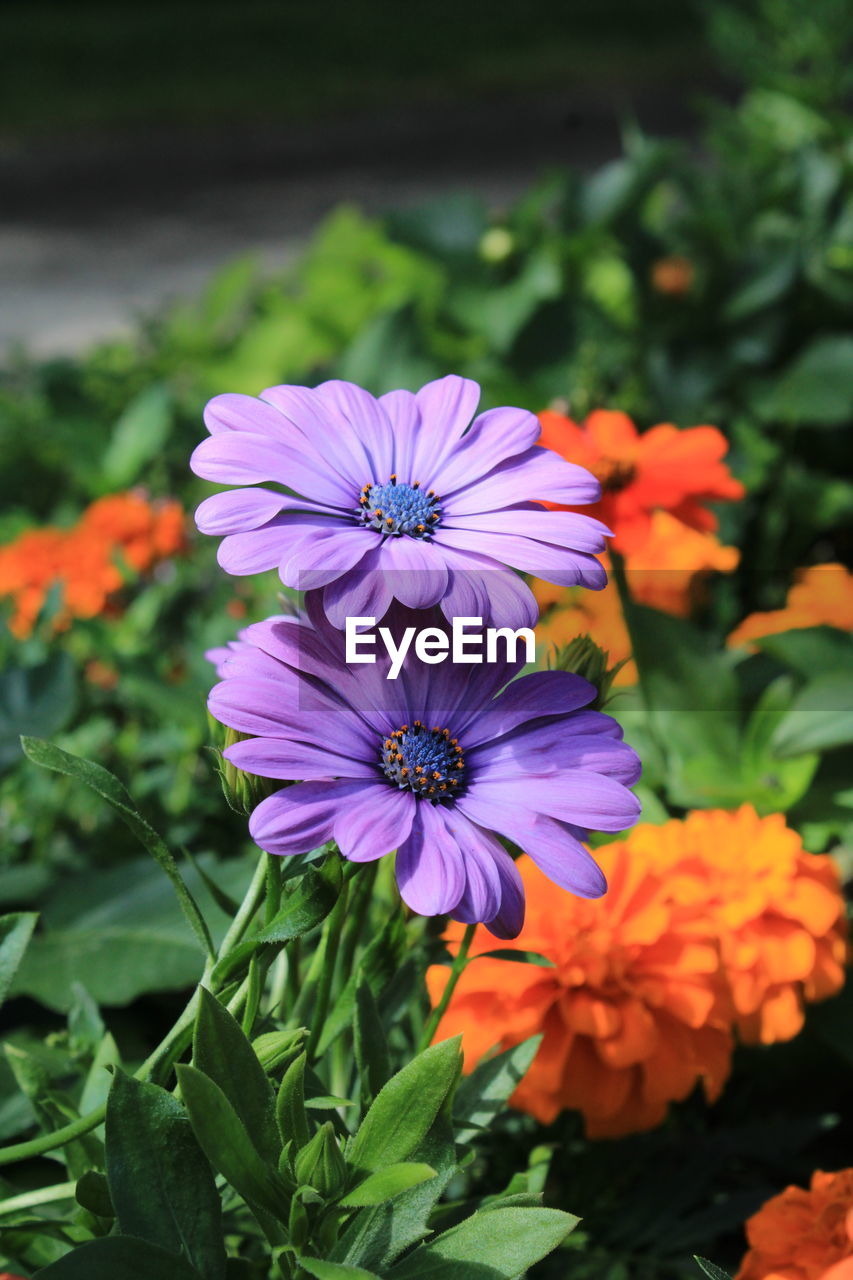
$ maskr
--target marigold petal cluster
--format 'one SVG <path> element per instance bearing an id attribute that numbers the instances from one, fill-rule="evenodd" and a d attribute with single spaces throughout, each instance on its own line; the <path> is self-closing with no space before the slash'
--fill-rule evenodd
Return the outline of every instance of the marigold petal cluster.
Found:
<path id="1" fill-rule="evenodd" d="M 492 1048 L 506 1049 L 536 1033 L 545 1036 L 534 1061 L 511 1102 L 548 1124 L 566 1107 L 581 1111 L 589 1137 L 610 1137 L 651 1129 L 664 1119 L 670 1102 L 686 1097 L 700 1080 L 710 1101 L 717 1097 L 729 1073 L 732 1044 L 728 998 L 712 930 L 696 905 L 673 902 L 664 877 L 643 864 L 621 840 L 596 852 L 610 884 L 605 898 L 591 902 L 557 894 L 526 857 L 518 862 L 528 904 L 527 919 L 516 945 L 547 957 L 553 968 L 477 958 L 466 967 L 436 1034 L 439 1040 L 462 1032 L 467 1070 Z M 436 965 L 427 973 L 431 997 L 437 1002 L 446 982 L 447 969 Z M 476 955 L 493 947 L 487 936 L 478 932 L 470 953 Z M 452 925 L 446 937 L 453 949 L 462 931 Z"/>
<path id="2" fill-rule="evenodd" d="M 792 1185 L 769 1200 L 745 1224 L 749 1247 L 734 1280 L 850 1280 L 853 1275 L 853 1167 L 835 1172 L 814 1171 L 809 1190 Z"/>
<path id="3" fill-rule="evenodd" d="M 684 1098 L 699 1081 L 712 1101 L 727 1078 L 733 1029 L 749 1042 L 769 1043 L 794 1036 L 802 1026 L 804 1002 L 832 995 L 843 984 L 846 953 L 846 919 L 838 874 L 830 858 L 808 854 L 780 814 L 761 817 L 748 805 L 737 811 L 698 811 L 661 825 L 644 824 L 596 853 L 610 887 L 606 897 L 592 903 L 555 895 L 526 858 L 517 863 L 525 888 L 529 913 L 518 946 L 545 956 L 553 969 L 478 958 L 465 969 L 437 1033 L 439 1039 L 462 1032 L 468 1070 L 494 1047 L 506 1048 L 538 1032 L 545 1036 L 538 1054 L 512 1103 L 549 1123 L 564 1108 L 581 1110 L 590 1137 L 614 1136 L 651 1128 L 662 1120 L 670 1102 Z M 427 975 L 431 996 L 438 1002 L 448 971 L 438 965 Z M 471 951 L 475 955 L 491 948 L 488 938 L 478 933 Z M 452 925 L 446 936 L 452 951 L 459 943 L 460 930 Z"/>
<path id="4" fill-rule="evenodd" d="M 840 563 L 825 563 L 801 570 L 788 593 L 785 607 L 778 610 L 753 614 L 746 618 L 730 635 L 727 644 L 732 647 L 746 645 L 761 638 L 795 629 L 826 625 L 845 630 L 853 630 L 853 574 Z"/>
<path id="5" fill-rule="evenodd" d="M 50 591 L 57 586 L 61 594 L 61 606 L 52 623 L 57 631 L 66 628 L 74 617 L 94 617 L 107 609 L 115 593 L 123 586 L 128 571 L 147 572 L 158 562 L 181 551 L 186 542 L 185 519 L 180 503 L 171 499 L 153 503 L 137 491 L 108 495 L 93 502 L 73 527 L 64 529 L 49 526 L 24 532 L 14 542 L 0 548 L 0 595 L 12 598 L 14 609 L 8 626 L 16 637 L 25 638 L 33 629 Z"/>
<path id="6" fill-rule="evenodd" d="M 741 499 L 745 490 L 723 460 L 729 446 L 725 437 L 716 427 L 704 425 L 681 430 L 671 424 L 658 424 L 641 434 L 628 416 L 620 411 L 596 410 L 581 425 L 554 411 L 540 412 L 541 444 L 592 472 L 602 485 L 601 502 L 588 509 L 613 530 L 613 548 L 625 555 L 640 548 L 649 536 L 652 514 L 657 510 L 665 511 L 686 526 L 705 533 L 716 531 L 717 520 L 707 503 Z"/>

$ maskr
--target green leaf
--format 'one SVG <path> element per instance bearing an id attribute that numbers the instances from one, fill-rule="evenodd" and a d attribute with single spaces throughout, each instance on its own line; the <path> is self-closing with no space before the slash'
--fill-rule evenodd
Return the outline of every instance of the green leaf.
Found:
<path id="1" fill-rule="evenodd" d="M 299 1266 L 318 1280 L 382 1280 L 375 1273 L 362 1268 L 340 1263 L 320 1260 L 306 1257 L 302 1255 L 299 1259 Z"/>
<path id="2" fill-rule="evenodd" d="M 81 1206 L 97 1216 L 107 1219 L 115 1218 L 115 1212 L 110 1195 L 108 1183 L 105 1175 L 95 1170 L 89 1169 L 78 1179 L 75 1190 L 75 1198 Z"/>
<path id="3" fill-rule="evenodd" d="M 721 1268 L 712 1262 L 695 1254 L 694 1259 L 699 1267 L 710 1280 L 731 1280 L 731 1277 Z"/>
<path id="4" fill-rule="evenodd" d="M 461 1064 L 460 1037 L 432 1045 L 409 1063 L 382 1088 L 358 1130 L 347 1153 L 348 1163 L 359 1172 L 373 1172 L 389 1164 L 405 1160 L 425 1137 L 458 1079 Z"/>
<path id="5" fill-rule="evenodd" d="M 768 390 L 757 398 L 755 408 L 762 420 L 823 426 L 844 426 L 853 416 L 853 379 L 849 376 L 853 363 L 853 335 L 840 333 L 823 335 L 814 339 L 795 358 L 781 375 L 775 377 Z"/>
<path id="6" fill-rule="evenodd" d="M 101 1280 L 107 1276 L 111 1280 L 176 1280 L 199 1280 L 199 1274 L 186 1260 L 169 1253 L 149 1242 L 126 1235 L 105 1237 L 81 1245 L 38 1272 L 39 1277 L 45 1280 Z"/>
<path id="7" fill-rule="evenodd" d="M 385 924 L 382 930 L 367 947 L 361 957 L 358 968 L 348 979 L 341 993 L 326 1020 L 318 1045 L 317 1054 L 321 1057 L 340 1034 L 352 1024 L 356 993 L 359 984 L 363 979 L 368 982 L 377 1002 L 392 977 L 397 971 L 405 945 L 405 931 L 400 914 L 394 914 Z"/>
<path id="8" fill-rule="evenodd" d="M 182 1097 L 198 1142 L 211 1164 L 246 1201 L 249 1206 L 270 1214 L 279 1221 L 286 1221 L 289 1202 L 288 1187 L 279 1173 L 264 1162 L 245 1130 L 236 1112 L 220 1088 L 200 1071 L 191 1066 L 179 1065 L 176 1069 Z"/>
<path id="9" fill-rule="evenodd" d="M 310 1136 L 307 1121 L 305 1106 L 304 1083 L 307 1060 L 307 1055 L 304 1051 L 289 1067 L 284 1075 L 277 1095 L 275 1111 L 277 1125 L 282 1143 L 293 1142 L 297 1150 L 306 1144 Z"/>
<path id="10" fill-rule="evenodd" d="M 0 674 L 0 769 L 21 760 L 20 738 L 23 733 L 45 738 L 59 732 L 67 725 L 74 711 L 77 698 L 77 676 L 74 661 L 67 652 L 53 653 L 45 662 L 28 666 L 8 664 Z"/>
<path id="11" fill-rule="evenodd" d="M 802 689 L 776 728 L 772 738 L 772 747 L 776 755 L 782 758 L 800 755 L 807 752 L 826 750 L 853 742 L 853 676 L 843 672 L 831 672 L 818 676 Z"/>
<path id="12" fill-rule="evenodd" d="M 136 481 L 145 466 L 161 452 L 172 425 L 172 396 L 169 388 L 161 384 L 155 384 L 144 389 L 129 404 L 116 422 L 110 442 L 103 456 L 101 474 L 105 491 L 124 487 Z"/>
<path id="13" fill-rule="evenodd" d="M 66 1013 L 74 999 L 67 975 L 74 974 L 100 1006 L 124 1006 L 145 992 L 180 990 L 199 982 L 204 964 L 195 939 L 188 931 L 170 884 L 150 858 L 138 858 L 98 870 L 58 877 L 41 907 L 41 929 L 32 940 L 12 983 L 12 994 L 29 994 L 51 1009 Z M 247 887 L 252 868 L 241 857 L 217 864 L 206 854 L 202 860 L 241 897 Z M 192 871 L 187 878 L 198 901 L 207 904 L 211 899 Z"/>
<path id="14" fill-rule="evenodd" d="M 442 1110 L 429 1132 L 412 1154 L 414 1161 L 427 1164 L 436 1171 L 436 1176 L 402 1193 L 390 1202 L 360 1211 L 345 1230 L 334 1247 L 331 1256 L 338 1261 L 365 1266 L 384 1275 L 387 1269 L 404 1251 L 430 1234 L 430 1218 L 438 1201 L 457 1169 L 453 1136 L 449 1121 Z"/>
<path id="15" fill-rule="evenodd" d="M 547 1208 L 496 1207 L 473 1215 L 460 1224 L 418 1248 L 388 1272 L 388 1280 L 476 1280 L 514 1280 L 535 1263 L 557 1248 L 578 1223 L 579 1219 L 570 1214 Z"/>
<path id="16" fill-rule="evenodd" d="M 277 1138 L 275 1118 L 275 1096 L 268 1078 L 254 1050 L 236 1020 L 215 996 L 202 986 L 199 992 L 199 1002 L 193 1038 L 193 1064 L 220 1087 L 239 1117 L 256 1148 L 265 1159 L 275 1164 L 282 1148 Z"/>
<path id="17" fill-rule="evenodd" d="M 479 953 L 471 959 L 486 958 L 497 959 L 509 962 L 523 963 L 546 968 L 555 968 L 553 961 L 542 955 L 533 951 L 508 948 L 499 948 L 483 953 Z"/>
<path id="18" fill-rule="evenodd" d="M 368 1103 L 374 1099 L 389 1078 L 391 1071 L 387 1040 L 371 989 L 366 981 L 361 981 L 357 989 L 354 1016 L 354 1051 L 360 1078 L 363 1098 Z"/>
<path id="19" fill-rule="evenodd" d="M 139 1081 L 117 1070 L 107 1102 L 106 1131 L 106 1167 L 112 1204 L 122 1233 L 143 1239 L 171 1253 L 186 1255 L 205 1280 L 223 1280 L 225 1263 L 220 1201 L 210 1165 L 200 1149 L 184 1111 L 176 1099 L 159 1086 Z"/>
<path id="20" fill-rule="evenodd" d="M 389 1166 L 369 1176 L 338 1201 L 339 1206 L 346 1208 L 378 1205 L 399 1195 L 403 1192 L 428 1180 L 436 1177 L 436 1170 L 427 1164 L 418 1162 L 400 1162 Z"/>
<path id="21" fill-rule="evenodd" d="M 4 1000 L 26 949 L 38 918 L 37 913 L 21 912 L 6 914 L 0 918 L 0 1006 Z"/>
<path id="22" fill-rule="evenodd" d="M 461 1080 L 454 1102 L 454 1121 L 457 1126 L 456 1139 L 461 1144 L 470 1142 L 494 1120 L 529 1068 L 541 1044 L 542 1036 L 535 1036 L 479 1064 L 475 1070 Z"/>
<path id="23" fill-rule="evenodd" d="M 853 675 L 853 636 L 841 630 L 827 626 L 796 629 L 757 639 L 755 643 L 764 652 L 769 654 L 780 662 L 808 679 L 820 673 L 843 671 Z"/>
<path id="24" fill-rule="evenodd" d="M 322 922 L 332 909 L 340 893 L 341 876 L 340 859 L 332 859 L 319 871 L 309 868 L 292 891 L 273 920 L 258 932 L 237 946 L 214 967 L 212 978 L 214 982 L 222 983 L 257 951 L 266 946 L 279 948 L 287 942 L 304 935 Z"/>
<path id="25" fill-rule="evenodd" d="M 23 736 L 21 741 L 25 754 L 35 763 L 83 782 L 111 805 L 169 878 L 172 884 L 185 918 L 198 939 L 203 951 L 212 956 L 215 952 L 207 925 L 194 899 L 181 876 L 174 858 L 163 840 L 137 811 L 124 787 L 116 777 L 96 763 L 79 758 L 44 740 Z"/>

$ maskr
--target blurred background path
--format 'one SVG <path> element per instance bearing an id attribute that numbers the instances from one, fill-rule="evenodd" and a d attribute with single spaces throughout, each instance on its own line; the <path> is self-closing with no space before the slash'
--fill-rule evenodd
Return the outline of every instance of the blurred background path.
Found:
<path id="1" fill-rule="evenodd" d="M 4 109 L 0 148 L 0 356 L 19 346 L 39 355 L 70 353 L 124 329 L 171 298 L 195 292 L 217 266 L 249 250 L 270 270 L 289 261 L 322 216 L 343 200 L 371 211 L 416 204 L 459 188 L 479 194 L 499 208 L 551 165 L 592 166 L 619 154 L 621 123 L 631 117 L 652 133 L 688 137 L 696 127 L 690 96 L 713 85 L 713 71 L 695 58 L 695 19 L 685 7 L 662 0 L 638 21 L 629 0 L 585 0 L 555 19 L 549 6 L 534 3 L 523 26 L 511 5 L 497 0 L 484 27 L 482 6 L 432 4 L 433 24 L 413 17 L 404 31 L 386 21 L 393 11 L 381 0 L 359 4 L 359 30 L 348 30 L 345 6 L 247 4 L 241 26 L 227 6 L 201 6 L 194 0 L 146 6 L 146 24 L 94 0 L 69 8 L 44 0 L 12 1 L 0 22 L 0 83 Z M 232 66 L 221 66 L 205 54 L 223 47 L 233 50 Z M 291 53 L 291 30 L 299 31 L 298 54 Z M 597 72 L 606 55 L 608 75 Z"/>

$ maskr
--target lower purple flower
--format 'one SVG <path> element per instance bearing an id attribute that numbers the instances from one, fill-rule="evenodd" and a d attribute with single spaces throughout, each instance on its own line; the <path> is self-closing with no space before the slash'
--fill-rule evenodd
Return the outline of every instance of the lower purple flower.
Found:
<path id="1" fill-rule="evenodd" d="M 598 897 L 607 889 L 604 876 L 582 843 L 592 829 L 616 833 L 634 824 L 641 807 L 629 788 L 638 778 L 641 764 L 611 716 L 586 708 L 596 694 L 593 685 L 569 672 L 547 671 L 517 676 L 520 663 L 425 665 L 409 656 L 397 680 L 387 679 L 388 661 L 353 667 L 344 662 L 344 637 L 327 622 L 317 599 L 308 594 L 309 619 L 278 617 L 248 627 L 228 654 L 216 654 L 221 681 L 211 692 L 208 709 L 224 725 L 253 736 L 226 749 L 225 755 L 237 768 L 258 776 L 295 782 L 262 801 L 250 816 L 250 833 L 260 848 L 277 855 L 304 854 L 333 839 L 351 861 L 369 862 L 397 850 L 396 876 L 403 901 L 422 915 L 448 914 L 465 923 L 483 922 L 498 938 L 516 937 L 524 921 L 522 881 L 498 834 L 525 851 L 556 884 L 583 897 Z M 401 613 L 391 625 L 437 625 L 435 614 Z"/>

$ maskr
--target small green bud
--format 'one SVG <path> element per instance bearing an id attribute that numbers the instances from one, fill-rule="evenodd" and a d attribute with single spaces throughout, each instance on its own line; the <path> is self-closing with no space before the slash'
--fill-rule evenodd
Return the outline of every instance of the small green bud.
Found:
<path id="1" fill-rule="evenodd" d="M 331 1122 L 326 1122 L 297 1156 L 295 1162 L 295 1172 L 297 1183 L 312 1188 L 327 1199 L 331 1199 L 341 1191 L 346 1179 L 346 1166 Z"/>
<path id="2" fill-rule="evenodd" d="M 480 255 L 483 260 L 490 263 L 500 263 L 511 255 L 515 247 L 515 242 L 511 232 L 506 227 L 494 226 L 484 233 L 480 241 L 479 248 Z"/>
<path id="3" fill-rule="evenodd" d="M 595 686 L 598 692 L 592 705 L 592 709 L 601 709 L 607 702 L 612 684 L 616 676 L 629 659 L 625 659 L 610 667 L 609 662 L 609 652 L 603 649 L 588 635 L 580 635 L 558 649 L 549 660 L 549 668 L 569 672 L 579 675 Z"/>
<path id="4" fill-rule="evenodd" d="M 245 772 L 237 768 L 222 754 L 227 747 L 252 736 L 223 725 L 208 714 L 208 722 L 210 726 L 217 758 L 216 766 L 227 803 L 235 811 L 245 816 L 249 815 L 262 800 L 286 784 L 278 780 L 266 779 Z"/>
<path id="5" fill-rule="evenodd" d="M 308 1212 L 298 1197 L 294 1196 L 291 1201 L 288 1229 L 291 1244 L 298 1250 L 306 1244 L 310 1231 L 310 1226 Z"/>
<path id="6" fill-rule="evenodd" d="M 275 1074 L 280 1067 L 287 1065 L 301 1051 L 307 1031 L 304 1027 L 292 1030 L 274 1031 L 262 1034 L 253 1040 L 252 1047 L 267 1074 Z"/>

